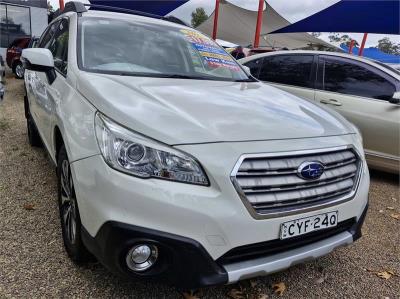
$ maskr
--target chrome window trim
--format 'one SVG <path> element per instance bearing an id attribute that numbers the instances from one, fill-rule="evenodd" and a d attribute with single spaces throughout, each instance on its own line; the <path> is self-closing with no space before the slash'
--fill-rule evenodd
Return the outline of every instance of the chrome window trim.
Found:
<path id="1" fill-rule="evenodd" d="M 268 219 L 281 217 L 319 210 L 321 209 L 330 207 L 347 202 L 353 199 L 357 191 L 363 171 L 364 161 L 358 150 L 352 145 L 307 150 L 291 151 L 267 153 L 245 154 L 240 156 L 233 169 L 230 176 L 231 181 L 241 200 L 252 217 L 257 220 L 264 219 Z M 356 154 L 359 161 L 359 167 L 355 184 L 354 183 L 353 189 L 349 194 L 325 203 L 318 203 L 305 207 L 295 208 L 289 211 L 279 211 L 263 214 L 258 213 L 253 207 L 241 188 L 236 178 L 239 169 L 243 162 L 247 158 L 263 158 L 280 157 L 301 155 L 314 154 L 319 154 L 336 151 L 346 150 L 351 149 Z"/>

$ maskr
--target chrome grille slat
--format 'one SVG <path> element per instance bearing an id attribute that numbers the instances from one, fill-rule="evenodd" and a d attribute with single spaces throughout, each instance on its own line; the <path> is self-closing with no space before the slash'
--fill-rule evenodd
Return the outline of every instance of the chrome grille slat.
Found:
<path id="1" fill-rule="evenodd" d="M 330 169 L 335 168 L 346 165 L 356 163 L 357 159 L 356 158 L 352 158 L 352 159 L 345 160 L 344 162 L 337 163 L 333 163 L 325 165 L 325 169 Z"/>
<path id="2" fill-rule="evenodd" d="M 267 176 L 285 175 L 288 174 L 297 173 L 297 167 L 296 169 L 284 170 L 263 170 L 265 171 L 257 170 L 253 170 L 243 171 L 239 170 L 236 176 L 236 177 L 255 176 L 262 176 L 260 175 Z M 331 169 L 346 165 L 355 163 L 357 161 L 354 157 L 354 159 L 347 160 L 343 162 L 339 163 L 333 163 L 325 165 L 325 169 Z"/>
<path id="3" fill-rule="evenodd" d="M 259 215 L 271 214 L 291 211 L 336 201 L 352 194 L 357 184 L 361 168 L 361 161 L 358 155 L 351 147 L 341 147 L 330 151 L 324 150 L 312 152 L 308 151 L 306 153 L 300 152 L 266 155 L 250 155 L 242 159 L 240 165 L 235 166 L 236 171 L 233 175 L 234 183 L 241 194 L 246 206 Z M 324 173 L 317 180 L 305 180 L 297 174 L 298 167 L 305 162 L 318 162 L 324 165 Z"/>
<path id="4" fill-rule="evenodd" d="M 301 200 L 311 197 L 318 196 L 338 190 L 350 188 L 353 186 L 353 181 L 351 178 L 336 183 L 324 185 L 320 187 L 291 191 L 285 191 L 273 193 L 253 194 L 247 194 L 247 197 L 250 203 L 267 202 L 282 202 L 296 199 Z"/>
<path id="5" fill-rule="evenodd" d="M 267 160 L 263 159 L 256 158 L 256 159 L 251 158 L 243 162 L 238 171 L 245 171 L 258 169 L 267 170 L 273 170 L 286 169 L 290 168 L 293 169 L 297 169 L 298 167 L 304 161 L 305 157 L 307 161 L 318 161 L 326 165 L 331 164 L 345 160 L 355 158 L 355 154 L 350 151 L 341 151 L 343 152 L 330 153 L 326 155 L 322 156 L 318 155 L 306 155 L 302 157 L 292 157 L 272 158 Z"/>
<path id="6" fill-rule="evenodd" d="M 339 182 L 339 181 L 354 177 L 356 174 L 355 172 L 346 176 L 328 180 L 313 182 L 315 183 L 300 184 L 285 186 L 284 188 L 280 187 L 274 187 L 267 189 L 258 189 L 251 188 L 253 189 L 247 189 L 243 188 L 244 191 L 245 189 L 246 194 L 259 193 L 277 192 L 284 191 L 296 190 L 304 188 L 308 188 L 321 186 L 325 184 L 330 183 Z"/>
<path id="7" fill-rule="evenodd" d="M 352 189 L 344 189 L 344 190 L 336 192 L 334 192 L 326 196 L 318 196 L 314 198 L 311 198 L 307 200 L 303 200 L 304 203 L 309 204 L 322 199 L 328 200 L 329 199 L 336 196 L 346 194 L 350 190 Z M 271 203 L 273 204 L 263 204 L 253 205 L 258 209 L 266 209 L 275 208 L 280 207 L 278 208 L 285 207 L 289 207 L 293 204 L 290 202 L 286 202 L 288 203 L 281 203 L 277 204 Z"/>
<path id="8" fill-rule="evenodd" d="M 251 187 L 268 186 L 272 187 L 273 186 L 285 185 L 298 184 L 309 182 L 310 181 L 306 181 L 295 174 L 291 174 L 286 176 L 278 176 L 274 177 L 266 176 L 268 177 L 260 176 L 249 178 L 242 178 L 239 173 L 236 177 L 238 182 L 243 190 Z M 329 169 L 325 172 L 323 174 L 320 178 L 320 180 L 324 180 L 342 176 L 358 171 L 356 165 L 346 165 L 346 166 L 338 168 Z"/>
<path id="9" fill-rule="evenodd" d="M 259 170 L 253 171 L 255 170 L 247 171 L 243 171 L 239 170 L 237 176 L 237 177 L 258 176 L 262 175 L 265 176 L 274 176 L 278 175 L 295 174 L 297 173 L 297 168 L 295 169 L 277 171 L 279 170 L 265 170 L 263 171 Z M 325 165 L 325 169 L 331 169 L 355 163 L 357 161 L 356 158 L 352 158 L 354 159 L 346 160 L 345 162 L 339 163 L 333 163 Z"/>

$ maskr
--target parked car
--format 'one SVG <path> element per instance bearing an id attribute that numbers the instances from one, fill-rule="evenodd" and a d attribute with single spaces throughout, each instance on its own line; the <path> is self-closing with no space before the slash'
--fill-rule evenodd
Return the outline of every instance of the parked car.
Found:
<path id="1" fill-rule="evenodd" d="M 21 79 L 23 78 L 24 74 L 24 70 L 21 60 L 20 62 L 20 57 L 23 49 L 28 47 L 30 41 L 30 37 L 22 37 L 16 39 L 11 43 L 7 49 L 6 54 L 6 59 L 8 67 L 11 68 L 16 78 Z"/>
<path id="2" fill-rule="evenodd" d="M 0 57 L 0 83 L 4 83 L 5 81 L 5 62 L 1 54 Z"/>
<path id="3" fill-rule="evenodd" d="M 368 59 L 352 55 L 332 52 L 304 51 L 282 51 L 252 56 L 239 62 L 250 68 L 253 76 L 276 87 L 296 95 L 332 108 L 339 112 L 357 127 L 362 133 L 368 163 L 370 167 L 390 172 L 399 173 L 400 167 L 400 72 L 384 64 Z"/>
<path id="4" fill-rule="evenodd" d="M 400 63 L 399 63 L 395 64 L 386 64 L 397 71 L 400 71 Z M 400 62 L 400 58 L 399 57 L 399 62 Z"/>
<path id="5" fill-rule="evenodd" d="M 13 41 L 7 49 L 6 54 L 7 65 L 11 68 L 17 79 L 22 79 L 24 76 L 24 68 L 22 63 L 20 59 L 21 54 L 23 49 L 35 47 L 36 42 L 37 44 L 38 38 L 36 37 L 21 37 L 23 38 L 18 38 Z"/>
<path id="6" fill-rule="evenodd" d="M 38 44 L 40 37 L 34 36 L 32 36 L 29 43 L 27 48 L 36 48 Z"/>
<path id="7" fill-rule="evenodd" d="M 5 93 L 5 89 L 1 82 L 0 83 L 0 103 L 3 101 Z"/>
<path id="8" fill-rule="evenodd" d="M 338 247 L 352 243 L 361 236 L 361 228 L 367 208 L 369 179 L 360 135 L 355 127 L 339 115 L 335 115 L 309 102 L 259 82 L 253 78 L 228 54 L 212 40 L 194 29 L 165 20 L 132 14 L 87 10 L 80 2 L 67 2 L 65 12 L 52 22 L 41 37 L 37 48 L 24 50 L 26 95 L 25 102 L 29 143 L 34 146 L 44 145 L 57 169 L 59 206 L 63 240 L 67 252 L 73 261 L 83 263 L 93 255 L 112 271 L 133 278 L 158 278 L 186 288 L 228 283 L 281 270 L 295 264 L 325 255 Z"/>

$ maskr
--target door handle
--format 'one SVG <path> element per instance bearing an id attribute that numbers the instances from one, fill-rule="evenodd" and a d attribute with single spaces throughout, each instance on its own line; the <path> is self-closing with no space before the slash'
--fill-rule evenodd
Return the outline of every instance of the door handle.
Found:
<path id="1" fill-rule="evenodd" d="M 342 106 L 342 103 L 334 99 L 329 99 L 327 100 L 320 100 L 320 103 L 325 104 L 327 104 L 337 106 Z"/>

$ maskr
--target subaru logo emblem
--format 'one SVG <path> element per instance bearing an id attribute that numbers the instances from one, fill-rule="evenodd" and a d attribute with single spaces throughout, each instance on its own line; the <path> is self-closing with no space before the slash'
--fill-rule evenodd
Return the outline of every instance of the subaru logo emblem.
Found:
<path id="1" fill-rule="evenodd" d="M 318 179 L 323 174 L 324 170 L 324 166 L 322 163 L 318 162 L 303 162 L 299 167 L 297 171 L 297 175 L 302 178 L 306 180 Z"/>

